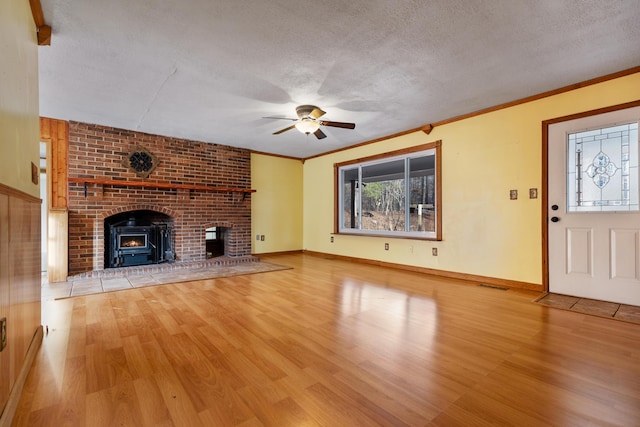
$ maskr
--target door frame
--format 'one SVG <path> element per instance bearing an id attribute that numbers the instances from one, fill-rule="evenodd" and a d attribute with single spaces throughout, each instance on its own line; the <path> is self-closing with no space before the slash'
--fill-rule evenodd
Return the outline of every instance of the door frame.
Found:
<path id="1" fill-rule="evenodd" d="M 542 190 L 541 206 L 542 254 L 542 272 L 543 292 L 547 293 L 549 289 L 549 232 L 548 228 L 549 220 L 548 194 L 549 174 L 548 158 L 549 148 L 549 127 L 554 124 L 562 122 L 611 112 L 640 106 L 640 100 L 634 101 L 568 115 L 546 120 L 542 122 L 542 182 L 541 186 Z"/>

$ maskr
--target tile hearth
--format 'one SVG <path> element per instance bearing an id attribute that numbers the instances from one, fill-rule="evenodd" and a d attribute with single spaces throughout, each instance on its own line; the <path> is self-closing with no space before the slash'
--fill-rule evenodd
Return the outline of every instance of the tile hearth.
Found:
<path id="1" fill-rule="evenodd" d="M 280 270 L 287 268 L 273 264 L 262 262 L 255 256 L 236 258 L 222 257 L 200 262 L 180 263 L 110 269 L 85 273 L 80 275 L 70 276 L 66 282 L 48 283 L 44 274 L 42 284 L 42 301 L 107 292 L 196 280 L 200 280 Z"/>

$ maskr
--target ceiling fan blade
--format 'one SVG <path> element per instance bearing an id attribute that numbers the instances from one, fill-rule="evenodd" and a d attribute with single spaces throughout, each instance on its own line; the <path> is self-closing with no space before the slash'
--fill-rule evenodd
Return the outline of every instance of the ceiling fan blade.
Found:
<path id="1" fill-rule="evenodd" d="M 326 112 L 316 107 L 309 113 L 309 116 L 315 119 L 317 119 L 326 114 Z"/>
<path id="2" fill-rule="evenodd" d="M 267 117 L 261 117 L 264 119 L 277 119 L 284 120 L 297 121 L 298 119 L 282 117 L 275 117 L 269 116 Z"/>
<path id="3" fill-rule="evenodd" d="M 292 125 L 288 127 L 273 133 L 273 135 L 277 135 L 292 129 L 295 128 L 295 125 Z"/>
<path id="4" fill-rule="evenodd" d="M 350 129 L 354 129 L 356 124 L 352 123 L 338 122 L 330 121 L 320 121 L 320 124 L 326 126 L 343 128 Z"/>
<path id="5" fill-rule="evenodd" d="M 326 138 L 326 134 L 325 134 L 320 130 L 322 129 L 317 129 L 314 133 L 314 134 L 317 138 L 318 139 L 322 139 Z"/>

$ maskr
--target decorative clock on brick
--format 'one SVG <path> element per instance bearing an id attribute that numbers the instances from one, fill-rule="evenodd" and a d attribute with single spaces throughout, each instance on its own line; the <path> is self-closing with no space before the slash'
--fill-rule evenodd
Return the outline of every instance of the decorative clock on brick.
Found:
<path id="1" fill-rule="evenodd" d="M 136 146 L 136 148 L 130 152 L 127 157 L 123 162 L 123 164 L 134 172 L 139 176 L 143 178 L 147 178 L 159 163 L 158 159 L 151 153 L 142 146 Z"/>

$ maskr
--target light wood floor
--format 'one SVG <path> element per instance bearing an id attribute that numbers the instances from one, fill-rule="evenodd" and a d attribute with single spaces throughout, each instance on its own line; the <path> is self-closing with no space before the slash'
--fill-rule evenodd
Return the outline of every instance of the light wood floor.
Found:
<path id="1" fill-rule="evenodd" d="M 50 329 L 30 374 L 13 424 L 17 426 L 363 426 L 378 425 L 443 426 L 498 425 L 531 426 L 640 425 L 640 326 L 532 304 L 538 294 L 526 291 L 493 289 L 401 271 L 297 254 L 263 257 L 265 261 L 295 267 L 291 270 L 138 289 L 46 302 L 43 322 Z"/>

